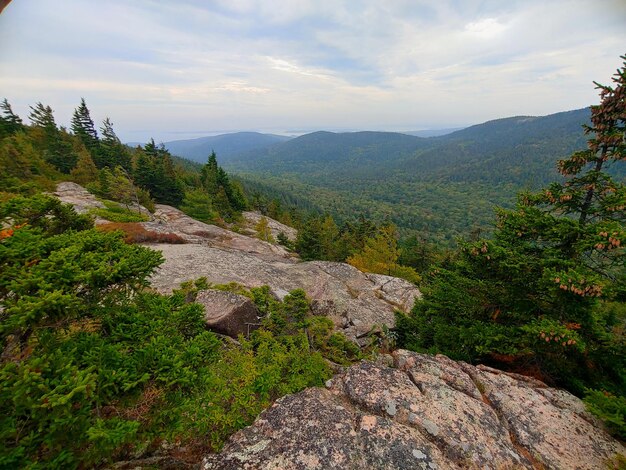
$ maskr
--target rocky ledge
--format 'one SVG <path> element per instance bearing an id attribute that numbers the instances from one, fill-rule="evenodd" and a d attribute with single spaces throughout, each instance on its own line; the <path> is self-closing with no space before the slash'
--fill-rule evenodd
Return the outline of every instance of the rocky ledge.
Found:
<path id="1" fill-rule="evenodd" d="M 268 285 L 276 296 L 281 299 L 290 291 L 298 288 L 303 289 L 311 300 L 313 314 L 331 317 L 337 328 L 353 339 L 363 339 L 374 328 L 381 325 L 392 327 L 395 323 L 394 310 L 409 311 L 420 294 L 419 290 L 408 281 L 388 276 L 363 273 L 346 263 L 324 262 L 296 262 L 284 259 L 274 259 L 254 253 L 201 245 L 184 245 L 150 244 L 149 247 L 162 252 L 165 262 L 151 278 L 151 285 L 161 292 L 167 293 L 178 287 L 181 282 L 202 277 L 215 284 L 238 283 L 249 288 Z"/>
<path id="2" fill-rule="evenodd" d="M 154 213 L 149 215 L 150 221 L 138 224 L 151 232 L 178 235 L 186 244 L 153 243 L 144 245 L 162 252 L 165 261 L 151 279 L 152 287 L 163 293 L 170 293 L 183 282 L 203 277 L 214 284 L 238 283 L 248 288 L 269 285 L 276 297 L 282 299 L 290 291 L 299 288 L 305 290 L 312 302 L 313 313 L 330 317 L 336 326 L 350 338 L 365 342 L 367 333 L 383 325 L 393 327 L 395 323 L 394 310 L 409 311 L 420 294 L 416 286 L 407 281 L 389 276 L 363 273 L 348 264 L 331 262 L 300 262 L 297 256 L 280 246 L 193 219 L 174 207 L 158 204 Z M 104 204 L 77 183 L 65 182 L 58 185 L 55 194 L 62 202 L 71 203 L 81 214 L 95 208 L 103 208 Z M 284 232 L 288 238 L 294 238 L 298 232 L 268 217 L 268 223 L 273 233 Z M 236 325 L 246 323 L 248 316 L 233 323 L 229 314 L 229 334 L 236 336 Z M 260 219 L 260 214 L 249 212 L 244 214 L 249 227 Z M 210 304 L 205 304 L 207 316 L 213 315 Z M 95 223 L 107 223 L 102 218 Z M 147 209 L 134 207 L 145 213 Z"/>
<path id="3" fill-rule="evenodd" d="M 567 392 L 551 388 L 534 379 L 481 366 L 476 367 L 441 356 L 429 356 L 399 350 L 385 363 L 362 362 L 351 367 L 328 382 L 326 388 L 313 388 L 282 398 L 260 415 L 253 425 L 234 434 L 220 454 L 207 456 L 202 463 L 203 470 L 258 469 L 468 469 L 607 469 L 618 455 L 626 452 L 624 446 L 607 434 L 597 420 L 588 413 L 580 400 Z"/>

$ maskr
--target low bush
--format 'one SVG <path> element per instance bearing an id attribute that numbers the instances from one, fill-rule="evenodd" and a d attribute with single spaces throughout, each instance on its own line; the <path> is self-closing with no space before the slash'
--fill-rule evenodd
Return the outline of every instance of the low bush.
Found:
<path id="1" fill-rule="evenodd" d="M 98 230 L 105 232 L 109 232 L 120 231 L 124 233 L 124 239 L 128 244 L 139 243 L 157 243 L 180 244 L 185 244 L 186 242 L 183 238 L 176 234 L 172 233 L 163 233 L 147 230 L 144 226 L 139 223 L 109 223 L 105 224 L 97 225 Z"/>
<path id="2" fill-rule="evenodd" d="M 595 390 L 588 389 L 585 396 L 584 401 L 589 411 L 595 415 L 603 421 L 611 433 L 622 440 L 626 440 L 626 397 L 622 396 L 617 396 L 605 391 Z"/>
<path id="3" fill-rule="evenodd" d="M 0 242 L 0 356 L 0 468 L 94 468 L 139 455 L 148 455 L 164 441 L 171 443 L 179 457 L 196 464 L 205 452 L 218 450 L 230 434 L 252 422 L 274 399 L 310 386 L 321 386 L 332 374 L 321 353 L 313 350 L 306 331 L 298 327 L 284 334 L 259 329 L 247 340 L 240 338 L 240 346 L 222 342 L 205 328 L 202 306 L 188 302 L 184 289 L 167 296 L 144 291 L 149 276 L 162 260 L 160 253 L 124 242 L 122 232 L 87 229 L 88 218 L 77 215 L 70 207 L 46 198 L 21 199 L 0 203 L 0 223 L 7 225 Z M 297 292 L 283 302 L 273 301 L 270 308 L 284 313 L 287 323 L 309 310 L 305 296 Z M 263 288 L 248 293 L 262 304 L 268 304 L 269 289 Z M 193 290 L 209 287 L 204 278 L 188 286 Z"/>
<path id="4" fill-rule="evenodd" d="M 89 213 L 94 216 L 113 222 L 121 223 L 144 222 L 149 220 L 148 216 L 139 212 L 110 201 L 102 201 L 106 208 L 97 208 L 91 209 Z"/>

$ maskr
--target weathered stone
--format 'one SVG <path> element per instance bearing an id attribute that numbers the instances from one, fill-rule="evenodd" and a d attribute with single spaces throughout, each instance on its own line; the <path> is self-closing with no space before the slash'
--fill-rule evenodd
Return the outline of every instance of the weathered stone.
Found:
<path id="1" fill-rule="evenodd" d="M 626 450 L 623 446 L 587 417 L 581 401 L 564 391 L 548 388 L 543 383 L 484 367 L 476 367 L 453 361 L 443 356 L 432 356 L 397 350 L 394 354 L 396 369 L 377 363 L 362 362 L 349 368 L 326 383 L 326 389 L 313 388 L 281 399 L 259 416 L 253 425 L 233 435 L 220 454 L 206 456 L 203 469 L 414 469 L 475 469 L 584 469 L 605 468 L 607 462 Z"/>
<path id="2" fill-rule="evenodd" d="M 253 237 L 242 235 L 220 227 L 198 221 L 188 216 L 178 209 L 167 205 L 157 204 L 155 207 L 154 222 L 142 224 L 149 230 L 160 232 L 175 233 L 190 243 L 200 244 L 218 248 L 228 249 L 256 255 L 269 260 L 283 260 L 294 256 L 281 246 L 269 243 Z"/>
<path id="3" fill-rule="evenodd" d="M 415 299 L 420 295 L 419 290 L 408 281 L 398 280 L 387 284 L 387 294 L 381 295 L 381 283 L 372 281 L 371 277 L 344 263 L 322 262 L 295 262 L 291 259 L 246 252 L 239 250 L 194 244 L 182 245 L 153 244 L 146 245 L 163 253 L 165 261 L 151 280 L 152 285 L 161 292 L 170 292 L 182 282 L 202 277 L 215 284 L 235 282 L 251 288 L 269 284 L 272 291 L 281 299 L 289 291 L 299 288 L 304 289 L 311 300 L 313 313 L 330 317 L 338 329 L 342 329 L 352 339 L 366 334 L 376 325 L 395 326 L 394 310 L 401 309 L 397 302 L 385 300 L 394 295 L 391 286 L 398 286 L 400 293 L 395 297 L 407 299 L 401 310 L 408 311 L 413 304 L 407 298 Z"/>
<path id="4" fill-rule="evenodd" d="M 546 468 L 589 469 L 606 468 L 606 461 L 618 453 L 626 454 L 626 449 L 598 428 L 597 421 L 589 416 L 580 400 L 565 391 L 539 387 L 526 381 L 522 381 L 505 373 L 491 369 L 477 368 L 477 376 L 484 388 L 484 397 L 503 420 L 508 423 L 512 438 L 521 447 L 528 450 L 535 460 Z"/>
<path id="5" fill-rule="evenodd" d="M 195 301 L 204 307 L 206 325 L 211 329 L 219 333 L 235 338 L 240 334 L 247 336 L 251 330 L 258 329 L 259 323 L 259 312 L 253 302 L 248 298 L 234 293 L 215 290 L 205 290 L 198 293 Z"/>
<path id="6" fill-rule="evenodd" d="M 85 213 L 94 208 L 105 208 L 105 205 L 83 187 L 73 182 L 62 182 L 57 185 L 54 195 L 64 203 L 73 205 L 77 213 Z"/>
<path id="7" fill-rule="evenodd" d="M 395 323 L 394 310 L 409 311 L 421 293 L 414 285 L 404 280 L 382 275 L 366 274 L 345 263 L 323 262 L 298 262 L 297 257 L 280 246 L 193 219 L 172 206 L 157 204 L 151 221 L 140 224 L 148 231 L 176 235 L 185 240 L 188 244 L 145 244 L 163 253 L 165 262 L 151 279 L 152 285 L 160 292 L 169 293 L 183 282 L 205 276 L 212 284 L 238 283 L 248 288 L 269 285 L 273 293 L 281 300 L 291 289 L 304 289 L 311 300 L 313 313 L 330 317 L 338 329 L 342 329 L 351 338 L 362 342 L 367 340 L 366 335 L 374 329 L 383 325 L 393 327 Z M 102 203 L 76 183 L 60 183 L 56 195 L 65 202 L 72 203 L 81 212 L 96 207 L 104 207 Z M 270 227 L 286 230 L 279 222 L 268 219 Z M 251 220 L 260 214 L 246 213 Z M 288 232 L 287 236 L 295 236 L 295 232 Z"/>
<path id="8" fill-rule="evenodd" d="M 237 470 L 242 469 L 318 469 L 323 470 L 342 469 L 408 469 L 459 468 L 428 465 L 445 460 L 440 451 L 416 430 L 410 427 L 396 424 L 390 419 L 360 411 L 329 391 L 313 387 L 295 395 L 288 396 L 279 400 L 259 417 L 254 425 L 234 435 L 221 455 L 211 455 L 202 464 L 203 469 Z"/>
<path id="9" fill-rule="evenodd" d="M 99 200 L 92 194 L 88 192 L 84 187 L 72 182 L 62 182 L 57 185 L 54 195 L 60 200 L 65 203 L 73 205 L 77 213 L 86 213 L 93 209 L 106 208 L 105 204 Z M 152 220 L 152 215 L 144 206 L 134 203 L 128 207 L 134 211 L 139 212 Z M 95 221 L 96 224 L 107 223 L 107 220 L 97 217 Z"/>

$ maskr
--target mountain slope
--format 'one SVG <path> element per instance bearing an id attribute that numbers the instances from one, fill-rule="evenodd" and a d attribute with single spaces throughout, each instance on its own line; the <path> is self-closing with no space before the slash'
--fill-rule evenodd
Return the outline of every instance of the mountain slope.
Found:
<path id="1" fill-rule="evenodd" d="M 214 150 L 222 162 L 226 162 L 231 158 L 245 152 L 254 150 L 258 151 L 266 148 L 274 144 L 284 142 L 291 138 L 288 137 L 270 134 L 265 134 L 254 132 L 239 132 L 186 140 L 177 140 L 164 143 L 165 147 L 174 155 L 186 158 L 195 161 L 204 163 L 213 150 Z"/>
<path id="2" fill-rule="evenodd" d="M 258 151 L 248 152 L 230 160 L 225 166 L 249 179 L 263 181 L 281 188 L 287 188 L 299 196 L 313 199 L 318 206 L 346 220 L 360 212 L 374 218 L 389 218 L 405 231 L 425 232 L 430 238 L 452 242 L 456 236 L 467 235 L 472 228 L 485 228 L 491 224 L 495 205 L 507 206 L 513 203 L 516 193 L 524 189 L 536 189 L 560 177 L 555 170 L 556 161 L 586 146 L 581 126 L 589 121 L 589 109 L 581 109 L 541 117 L 521 116 L 491 121 L 439 137 L 423 138 L 396 133 L 364 132 L 337 134 L 326 132 L 316 132 Z"/>
<path id="3" fill-rule="evenodd" d="M 328 171 L 345 173 L 346 171 L 359 172 L 367 165 L 388 165 L 391 161 L 402 157 L 428 145 L 426 139 L 399 133 L 377 132 L 336 133 L 321 131 L 304 135 L 283 143 L 268 147 L 262 151 L 250 151 L 228 161 L 227 166 L 234 168 L 259 170 L 279 174 L 283 172 L 307 175 L 324 174 Z"/>

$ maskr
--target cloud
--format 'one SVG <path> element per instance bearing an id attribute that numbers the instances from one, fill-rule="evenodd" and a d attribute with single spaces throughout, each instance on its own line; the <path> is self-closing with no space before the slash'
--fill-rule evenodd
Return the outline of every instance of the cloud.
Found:
<path id="1" fill-rule="evenodd" d="M 465 27 L 465 31 L 471 35 L 486 39 L 491 39 L 503 32 L 506 28 L 506 26 L 502 24 L 495 18 L 486 18 L 476 22 L 468 23 Z"/>
<path id="2" fill-rule="evenodd" d="M 260 2 L 252 0 L 186 0 L 178 2 L 96 0 L 33 0 L 11 3 L 0 17 L 0 87 L 18 112 L 27 116 L 29 104 L 40 101 L 53 105 L 59 122 L 66 122 L 83 95 L 96 117 L 112 116 L 119 136 L 163 139 L 189 129 L 276 130 L 292 128 L 360 128 L 375 129 L 451 127 L 514 114 L 545 114 L 587 105 L 597 101 L 591 80 L 608 81 L 626 50 L 626 4 L 619 0 L 490 1 L 462 0 L 381 2 L 377 0 L 295 0 L 288 2 Z"/>

